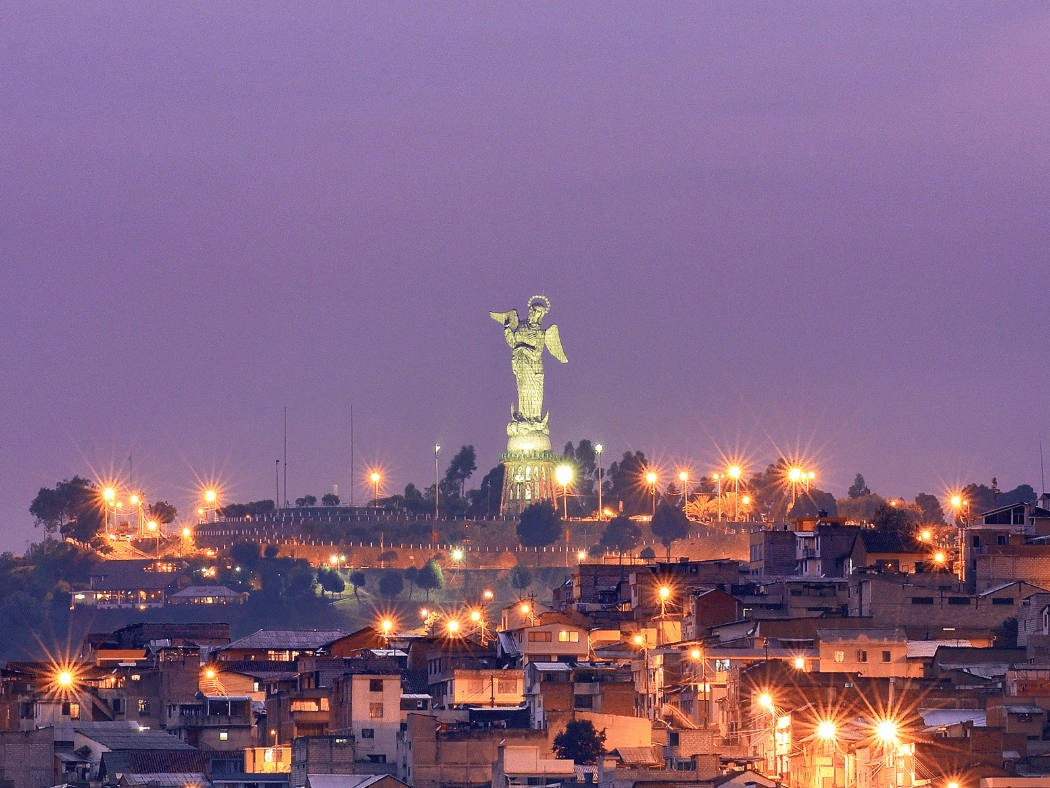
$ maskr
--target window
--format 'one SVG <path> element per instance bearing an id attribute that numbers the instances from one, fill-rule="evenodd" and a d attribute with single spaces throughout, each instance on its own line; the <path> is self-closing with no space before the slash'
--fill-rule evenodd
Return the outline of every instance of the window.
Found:
<path id="1" fill-rule="evenodd" d="M 714 662 L 714 668 L 716 673 L 720 673 L 729 672 L 731 663 L 729 659 L 716 659 Z"/>
<path id="2" fill-rule="evenodd" d="M 867 662 L 867 650 L 857 650 L 857 661 L 863 663 Z"/>
<path id="3" fill-rule="evenodd" d="M 1011 606 L 1015 604 L 1014 598 L 992 598 L 992 605 L 1009 605 Z"/>
<path id="4" fill-rule="evenodd" d="M 468 692 L 471 694 L 476 694 L 484 692 L 486 683 L 485 679 L 475 679 L 473 678 L 468 680 Z"/>
<path id="5" fill-rule="evenodd" d="M 971 601 L 969 597 L 949 597 L 947 601 L 949 605 L 970 605 Z"/>
<path id="6" fill-rule="evenodd" d="M 594 695 L 574 695 L 574 709 L 593 709 L 593 701 Z"/>
<path id="7" fill-rule="evenodd" d="M 151 705 L 150 700 L 146 699 L 138 699 L 138 713 L 141 715 L 149 715 Z"/>
<path id="8" fill-rule="evenodd" d="M 835 651 L 833 657 L 835 663 L 844 663 L 844 651 Z"/>
<path id="9" fill-rule="evenodd" d="M 887 650 L 882 650 L 882 663 L 889 663 L 891 660 L 891 652 Z"/>
<path id="10" fill-rule="evenodd" d="M 518 692 L 518 684 L 516 680 L 500 679 L 497 683 L 497 691 L 501 694 L 513 694 Z"/>
<path id="11" fill-rule="evenodd" d="M 933 605 L 935 599 L 931 596 L 932 597 L 912 597 L 910 602 L 914 605 Z"/>
<path id="12" fill-rule="evenodd" d="M 552 642 L 552 633 L 548 631 L 528 631 L 528 642 Z"/>
<path id="13" fill-rule="evenodd" d="M 229 732 L 224 730 L 219 732 L 219 741 L 228 741 L 229 737 Z"/>
<path id="14" fill-rule="evenodd" d="M 575 643 L 579 642 L 579 631 L 559 631 L 559 642 L 568 642 Z"/>
<path id="15" fill-rule="evenodd" d="M 361 739 L 374 739 L 374 729 L 370 728 L 363 728 L 361 732 Z"/>
<path id="16" fill-rule="evenodd" d="M 384 716 L 384 703 L 369 703 L 370 717 L 372 719 L 382 719 Z"/>
<path id="17" fill-rule="evenodd" d="M 76 702 L 67 702 L 62 703 L 61 715 L 70 717 L 72 719 L 80 719 L 80 704 Z"/>
<path id="18" fill-rule="evenodd" d="M 370 679 L 369 684 L 369 691 L 375 693 L 379 693 L 383 692 L 383 679 Z"/>
<path id="19" fill-rule="evenodd" d="M 125 699 L 121 698 L 113 698 L 111 702 L 112 709 L 115 714 L 123 714 L 126 709 L 126 703 Z"/>

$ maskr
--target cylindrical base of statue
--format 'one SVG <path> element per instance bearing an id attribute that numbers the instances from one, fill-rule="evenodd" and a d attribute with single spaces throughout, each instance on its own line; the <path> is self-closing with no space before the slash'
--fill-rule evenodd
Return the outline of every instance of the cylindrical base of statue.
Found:
<path id="1" fill-rule="evenodd" d="M 541 500 L 554 501 L 555 497 L 554 467 L 558 457 L 548 450 L 544 451 L 510 452 L 499 455 L 504 467 L 504 480 L 501 501 L 501 516 L 518 516 L 526 506 Z"/>

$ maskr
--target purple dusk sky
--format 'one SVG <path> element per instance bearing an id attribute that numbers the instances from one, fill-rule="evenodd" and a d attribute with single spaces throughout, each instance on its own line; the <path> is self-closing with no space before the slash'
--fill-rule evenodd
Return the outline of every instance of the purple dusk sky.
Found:
<path id="1" fill-rule="evenodd" d="M 1050 11 L 1038 3 L 474 3 L 305 3 L 6 3 L 0 11 L 0 288 L 3 486 L 0 548 L 21 550 L 34 533 L 27 508 L 38 488 L 74 474 L 126 472 L 129 453 L 148 497 L 192 510 L 198 479 L 221 478 L 229 501 L 273 497 L 283 406 L 289 407 L 289 496 L 350 489 L 349 410 L 354 407 L 360 500 L 366 463 L 382 463 L 388 493 L 432 481 L 432 444 L 477 446 L 480 475 L 497 462 L 514 393 L 507 349 L 487 310 L 520 309 L 534 292 L 550 296 L 570 364 L 546 363 L 554 447 L 586 437 L 605 443 L 610 461 L 629 448 L 706 474 L 723 451 L 763 463 L 798 449 L 816 465 L 819 486 L 841 496 L 859 470 L 876 492 L 909 497 L 970 479 L 1040 487 L 1039 440 L 1050 450 L 1050 242 Z"/>

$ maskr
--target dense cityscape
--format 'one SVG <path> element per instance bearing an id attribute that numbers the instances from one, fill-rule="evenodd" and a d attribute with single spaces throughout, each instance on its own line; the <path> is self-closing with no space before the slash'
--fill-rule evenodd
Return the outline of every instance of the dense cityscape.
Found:
<path id="1" fill-rule="evenodd" d="M 1044 294 L 1050 222 L 1049 6 L 1037 3 L 842 3 L 835 0 L 487 3 L 54 0 L 5 4 L 0 12 L 0 370 L 0 788 L 1050 788 L 1050 498 L 1043 454 L 1050 437 L 1050 303 Z"/>

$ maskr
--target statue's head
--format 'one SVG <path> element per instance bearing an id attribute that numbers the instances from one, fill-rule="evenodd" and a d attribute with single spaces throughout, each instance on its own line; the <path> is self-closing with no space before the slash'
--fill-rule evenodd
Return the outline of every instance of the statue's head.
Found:
<path id="1" fill-rule="evenodd" d="M 537 295 L 530 298 L 528 302 L 529 317 L 529 321 L 533 323 L 539 323 L 550 309 L 550 302 L 548 298 L 542 295 Z"/>

